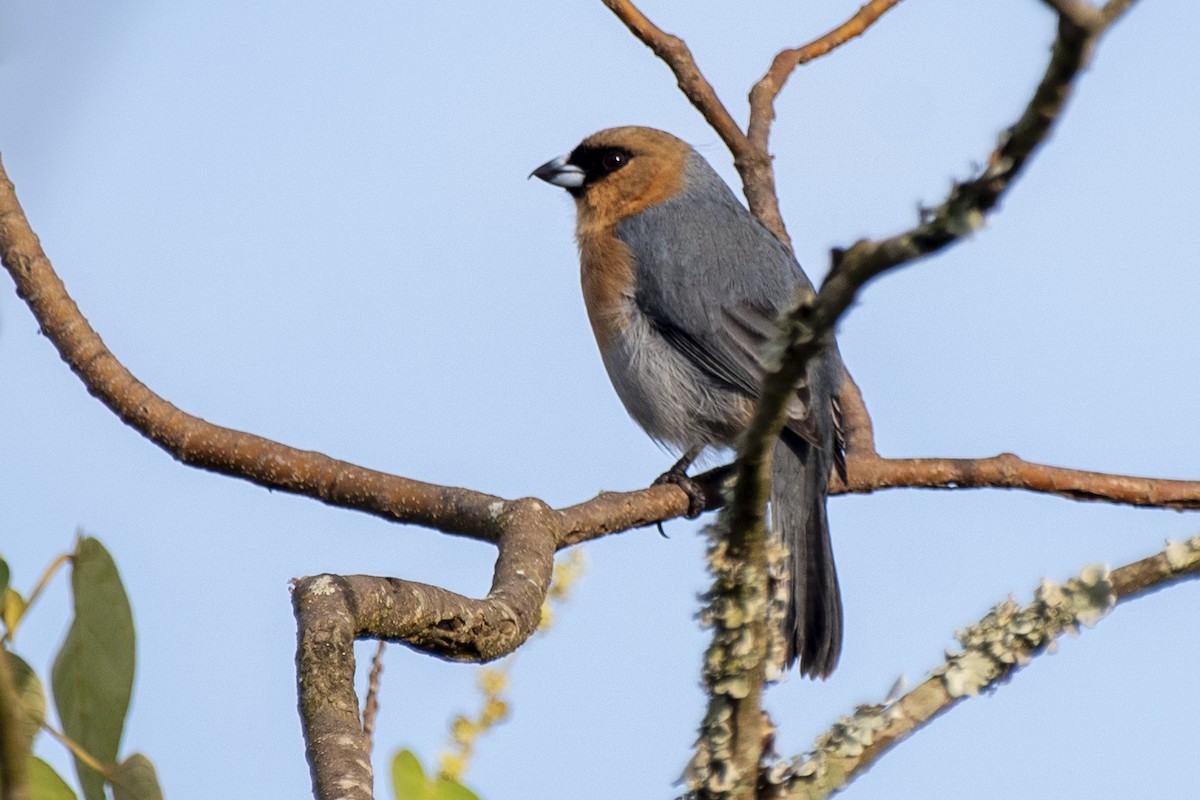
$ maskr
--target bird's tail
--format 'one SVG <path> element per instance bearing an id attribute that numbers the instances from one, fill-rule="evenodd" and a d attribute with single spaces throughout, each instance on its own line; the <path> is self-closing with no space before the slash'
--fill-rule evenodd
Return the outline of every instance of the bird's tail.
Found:
<path id="1" fill-rule="evenodd" d="M 786 647 L 786 669 L 799 660 L 801 674 L 815 678 L 826 678 L 838 664 L 842 641 L 842 608 L 826 514 L 826 499 L 833 456 L 830 451 L 817 448 L 791 431 L 785 430 L 773 453 L 771 498 L 773 529 L 782 532 L 783 541 L 790 552 L 788 563 L 790 587 L 783 631 Z"/>

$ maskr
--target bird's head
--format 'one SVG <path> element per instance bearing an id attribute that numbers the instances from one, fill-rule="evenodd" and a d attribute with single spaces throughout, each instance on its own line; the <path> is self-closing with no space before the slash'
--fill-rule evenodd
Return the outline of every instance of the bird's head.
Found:
<path id="1" fill-rule="evenodd" d="M 553 159 L 534 170 L 532 175 L 567 190 L 576 200 L 581 224 L 609 225 L 631 216 L 682 191 L 687 157 L 693 151 L 689 145 L 671 134 L 648 127 L 620 127 L 603 130 L 586 138 L 568 155 Z"/>

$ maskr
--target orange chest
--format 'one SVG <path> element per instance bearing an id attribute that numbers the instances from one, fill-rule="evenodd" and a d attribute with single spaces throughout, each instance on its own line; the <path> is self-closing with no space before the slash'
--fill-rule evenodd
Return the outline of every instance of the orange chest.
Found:
<path id="1" fill-rule="evenodd" d="M 586 309 L 599 346 L 603 350 L 627 328 L 634 299 L 635 277 L 633 256 L 628 247 L 615 236 L 615 231 L 601 231 L 579 235 L 582 291 Z"/>

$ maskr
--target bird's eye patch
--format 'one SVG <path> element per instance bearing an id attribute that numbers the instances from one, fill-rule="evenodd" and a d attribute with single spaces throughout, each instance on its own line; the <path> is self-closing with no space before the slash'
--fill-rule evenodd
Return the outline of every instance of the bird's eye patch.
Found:
<path id="1" fill-rule="evenodd" d="M 614 149 L 605 152 L 601 159 L 600 164 L 604 172 L 610 173 L 615 171 L 626 165 L 629 160 L 629 156 L 625 151 Z"/>
<path id="2" fill-rule="evenodd" d="M 634 157 L 629 150 L 619 147 L 608 147 L 580 146 L 569 156 L 568 163 L 576 166 L 583 170 L 586 176 L 585 185 L 602 179 L 626 166 Z"/>

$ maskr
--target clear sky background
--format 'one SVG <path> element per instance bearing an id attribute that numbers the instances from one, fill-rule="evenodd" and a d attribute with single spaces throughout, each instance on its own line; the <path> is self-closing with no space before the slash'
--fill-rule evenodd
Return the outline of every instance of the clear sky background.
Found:
<path id="1" fill-rule="evenodd" d="M 671 74 L 597 2 L 114 2 L 10 1 L 0 5 L 0 151 L 33 225 L 71 293 L 116 355 L 155 392 L 207 420 L 401 475 L 563 505 L 646 484 L 672 462 L 627 418 L 606 379 L 582 310 L 569 197 L 525 176 L 596 129 L 624 123 L 662 127 L 693 143 L 731 183 L 735 177 L 724 147 L 677 91 Z M 840 327 L 841 350 L 864 390 L 884 455 L 984 456 L 1011 450 L 1030 460 L 1121 473 L 1200 478 L 1200 285 L 1195 244 L 1200 173 L 1200 6 L 1190 0 L 1146 0 L 1109 34 L 1053 140 L 975 239 L 872 285 Z M 80 526 L 110 547 L 127 581 L 140 639 L 134 705 L 124 748 L 153 758 L 169 798 L 304 797 L 310 792 L 295 703 L 289 578 L 323 572 L 398 575 L 481 597 L 489 585 L 494 550 L 183 467 L 120 423 L 63 365 L 11 289 L 0 293 L 0 547 L 24 592 Z M 803 265 L 819 280 L 831 247 L 902 230 L 987 154 L 998 132 L 1015 119 L 1044 68 L 1055 21 L 1035 0 L 907 0 L 861 40 L 795 74 L 780 100 L 773 142 L 783 210 Z M 673 797 L 702 712 L 696 594 L 706 586 L 698 524 L 681 521 L 587 545 L 588 573 L 555 630 L 521 650 L 513 673 L 513 719 L 483 742 L 467 781 L 487 799 Z M 824 684 L 792 678 L 769 694 L 784 753 L 796 753 L 855 703 L 879 701 L 899 674 L 918 682 L 961 628 L 1012 592 L 1024 603 L 1042 576 L 1063 580 L 1090 562 L 1127 563 L 1200 530 L 1197 516 L 1072 502 L 1020 492 L 890 492 L 829 503 L 848 622 L 841 668 Z M 1135 601 L 992 695 L 962 705 L 886 757 L 850 790 L 855 797 L 1193 797 L 1198 777 L 1200 584 Z M 734 114 L 745 121 L 745 93 L 777 50 L 823 34 L 859 2 L 645 3 L 646 13 L 685 39 Z M 377 791 L 390 792 L 385 761 L 402 745 L 432 759 L 453 713 L 475 709 L 474 671 L 393 647 L 388 652 L 376 749 Z M 66 618 L 66 581 L 60 578 L 20 631 L 16 648 L 46 674 Z M 42 740 L 38 752 L 66 766 L 58 746 Z"/>

